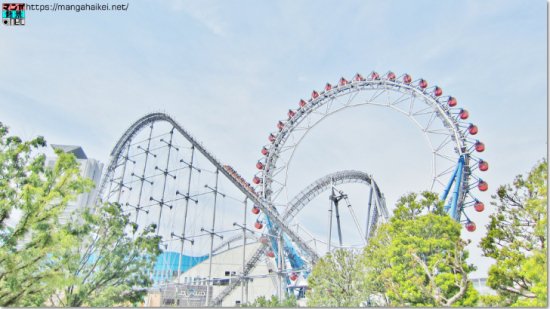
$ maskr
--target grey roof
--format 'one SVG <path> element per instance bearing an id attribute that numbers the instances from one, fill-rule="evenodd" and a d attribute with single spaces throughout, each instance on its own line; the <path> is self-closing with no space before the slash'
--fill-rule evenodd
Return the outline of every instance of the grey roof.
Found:
<path id="1" fill-rule="evenodd" d="M 52 149 L 59 149 L 66 153 L 73 153 L 76 157 L 78 159 L 87 159 L 87 157 L 83 150 L 81 146 L 71 145 L 59 145 L 51 144 Z"/>

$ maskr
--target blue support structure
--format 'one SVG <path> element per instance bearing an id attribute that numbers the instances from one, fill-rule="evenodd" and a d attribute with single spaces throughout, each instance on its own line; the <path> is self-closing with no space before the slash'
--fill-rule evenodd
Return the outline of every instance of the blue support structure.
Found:
<path id="1" fill-rule="evenodd" d="M 460 191 L 461 190 L 463 174 L 463 169 L 465 162 L 464 154 L 459 159 L 457 166 L 445 189 L 440 198 L 441 200 L 446 201 L 451 189 L 454 183 L 454 189 L 453 194 L 449 203 L 445 206 L 445 210 L 450 214 L 453 219 L 459 220 L 459 214 L 460 210 L 457 209 Z"/>
<path id="2" fill-rule="evenodd" d="M 288 236 L 283 234 L 283 248 L 285 251 L 290 262 L 292 269 L 303 269 L 305 265 L 304 261 L 301 257 L 296 250 L 294 246 L 288 237 Z M 278 253 L 278 245 L 277 240 L 274 236 L 270 236 L 271 244 L 274 251 Z M 273 225 L 270 219 L 266 217 L 266 223 L 269 231 L 273 231 Z M 279 256 L 276 254 L 276 262 L 278 266 Z"/>
<path id="3" fill-rule="evenodd" d="M 271 242 L 271 246 L 274 251 L 275 252 L 273 253 L 278 252 L 278 245 L 276 237 L 272 236 L 269 236 L 269 238 Z M 273 230 L 273 225 L 270 219 L 266 215 L 266 224 L 269 232 L 271 233 Z M 276 265 L 279 265 L 278 260 L 279 260 L 279 256 L 277 253 L 275 256 Z"/>
<path id="4" fill-rule="evenodd" d="M 287 254 L 287 256 L 293 269 L 303 269 L 305 265 L 305 264 L 304 260 L 303 260 L 295 249 L 293 245 L 287 235 L 283 235 L 284 243 L 284 249 Z"/>
<path id="5" fill-rule="evenodd" d="M 456 175 L 458 170 L 458 165 L 457 165 L 448 183 L 440 197 L 440 200 L 445 201 L 446 201 L 447 198 L 451 188 L 455 180 Z M 447 212 L 450 207 L 450 205 L 446 205 L 445 208 L 445 209 Z"/>
<path id="6" fill-rule="evenodd" d="M 459 197 L 460 192 L 462 184 L 462 179 L 464 162 L 464 158 L 462 155 L 459 160 L 459 164 L 458 164 L 456 177 L 455 184 L 455 188 L 451 202 L 451 207 L 450 209 L 452 218 L 456 219 L 454 220 L 459 220 L 459 211 L 461 210 L 457 210 L 457 208 Z"/>

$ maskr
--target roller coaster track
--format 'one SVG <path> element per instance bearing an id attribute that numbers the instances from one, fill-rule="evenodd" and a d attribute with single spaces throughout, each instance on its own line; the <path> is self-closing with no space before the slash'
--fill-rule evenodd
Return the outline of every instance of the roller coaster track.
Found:
<path id="1" fill-rule="evenodd" d="M 273 221 L 275 225 L 283 231 L 296 244 L 305 252 L 313 264 L 319 257 L 315 251 L 285 224 L 273 205 L 269 202 L 257 195 L 252 188 L 243 184 L 243 182 L 233 170 L 223 165 L 192 136 L 179 124 L 175 120 L 165 113 L 152 113 L 141 118 L 129 127 L 118 141 L 111 153 L 111 159 L 104 177 L 102 180 L 98 196 L 100 199 L 102 197 L 108 182 L 112 176 L 115 169 L 125 147 L 138 132 L 145 127 L 159 121 L 168 122 L 203 155 L 243 193 Z"/>
<path id="2" fill-rule="evenodd" d="M 289 223 L 307 204 L 333 185 L 352 183 L 361 183 L 366 184 L 374 188 L 374 193 L 376 211 L 373 219 L 370 224 L 373 226 L 377 224 L 378 214 L 382 214 L 382 218 L 384 221 L 388 219 L 389 215 L 385 204 L 385 200 L 378 186 L 371 176 L 366 173 L 359 171 L 348 170 L 341 171 L 327 175 L 315 181 L 295 196 L 290 203 L 286 212 L 281 216 L 285 223 Z M 226 287 L 211 303 L 211 305 L 220 305 L 224 298 L 228 296 L 242 281 L 256 265 L 260 258 L 264 253 L 267 246 L 263 244 L 247 262 L 243 275 Z M 225 242 L 224 245 L 231 241 L 242 239 L 242 235 L 239 235 Z M 369 237 L 374 230 L 371 227 Z"/>
<path id="3" fill-rule="evenodd" d="M 309 267 L 319 259 L 318 254 L 298 232 L 291 229 L 290 222 L 303 208 L 317 196 L 334 185 L 349 183 L 363 183 L 370 186 L 370 192 L 365 240 L 371 236 L 379 219 L 386 220 L 388 215 L 383 195 L 372 178 L 363 172 L 353 171 L 342 171 L 318 179 L 289 201 L 277 198 L 286 187 L 289 167 L 295 151 L 307 132 L 328 116 L 346 108 L 364 105 L 387 106 L 405 115 L 423 132 L 433 152 L 433 187 L 436 183 L 445 187 L 440 199 L 446 202 L 446 211 L 459 222 L 465 222 L 469 231 L 475 231 L 475 225 L 464 212 L 464 208 L 482 203 L 469 191 L 477 186 L 480 191 L 487 191 L 487 182 L 472 174 L 472 170 L 487 171 L 488 163 L 473 155 L 474 151 L 483 152 L 485 148 L 483 143 L 474 138 L 478 131 L 477 125 L 464 122 L 470 114 L 458 105 L 453 96 L 442 96 L 442 90 L 437 86 L 429 87 L 424 78 L 413 81 L 410 75 L 404 74 L 398 77 L 391 71 L 382 76 L 373 71 L 366 79 L 358 73 L 349 81 L 342 77 L 336 85 L 327 84 L 321 92 L 313 91 L 310 100 L 300 100 L 298 109 L 288 111 L 288 117 L 277 124 L 278 131 L 269 135 L 270 143 L 262 148 L 262 157 L 255 166 L 260 170 L 251 181 L 258 186 L 256 191 L 230 165 L 224 165 L 169 115 L 162 113 L 151 113 L 139 119 L 128 128 L 117 142 L 111 153 L 111 158 L 95 198 L 101 202 L 111 199 L 113 183 L 118 190 L 117 203 L 124 188 L 122 180 L 118 184 L 114 178 L 122 165 L 122 178 L 124 178 L 132 141 L 145 127 L 150 126 L 152 133 L 154 122 L 168 123 L 173 127 L 168 144 L 168 153 L 164 179 L 165 189 L 173 132 L 176 131 L 192 145 L 192 154 L 197 150 L 216 168 L 216 178 L 219 171 L 265 215 L 267 235 L 271 236 L 271 247 L 275 252 L 279 246 L 274 239 L 279 237 L 285 241 L 284 249 L 293 269 L 304 269 L 301 257 L 307 258 Z M 247 276 L 261 258 L 269 244 L 264 243 L 244 265 L 243 274 L 222 291 L 210 304 L 217 305 Z M 244 236 L 240 234 L 223 243 L 213 251 L 217 252 Z M 159 203 L 160 207 L 158 226 L 160 226 L 164 194 L 164 190 Z M 279 213 L 274 205 L 287 207 L 284 213 Z M 149 150 L 148 145 L 144 158 L 148 157 Z M 140 179 L 143 187 L 145 173 Z M 136 207 L 136 221 L 140 211 Z M 138 201 L 142 200 L 140 187 Z M 296 263 L 294 257 L 298 257 L 301 263 Z M 352 213 L 359 230 L 358 221 Z M 187 206 L 184 214 L 187 219 Z M 182 229 L 185 235 L 185 222 Z M 189 172 L 189 184 L 192 177 Z M 189 200 L 189 188 L 186 199 Z M 371 208 L 371 201 L 376 205 Z M 442 160 L 447 163 L 438 164 Z M 465 220 L 460 219 L 464 214 Z"/>
<path id="4" fill-rule="evenodd" d="M 360 171 L 347 170 L 345 171 L 341 171 L 322 177 L 311 184 L 294 197 L 291 201 L 287 211 L 283 214 L 282 218 L 286 223 L 296 216 L 298 212 L 312 200 L 324 191 L 334 185 L 349 183 L 363 183 L 371 185 L 375 188 L 375 197 L 381 202 L 384 200 L 383 195 L 374 180 L 367 174 Z M 384 203 L 379 203 L 378 202 L 379 210 L 386 219 L 389 215 Z"/>

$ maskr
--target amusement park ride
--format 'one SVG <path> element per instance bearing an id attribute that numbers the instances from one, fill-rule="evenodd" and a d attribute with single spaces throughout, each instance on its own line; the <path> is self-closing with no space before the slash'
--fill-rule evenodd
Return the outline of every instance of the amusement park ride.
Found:
<path id="1" fill-rule="evenodd" d="M 425 79 L 414 80 L 408 73 L 398 76 L 392 71 L 382 75 L 373 72 L 366 77 L 356 74 L 350 81 L 342 77 L 336 84 L 327 83 L 322 91 L 313 91 L 310 98 L 300 100 L 295 108 L 289 109 L 286 118 L 277 122 L 274 131 L 268 135 L 268 143 L 261 148 L 261 157 L 255 164 L 258 171 L 251 179 L 252 185 L 229 165 L 223 164 L 171 117 L 160 112 L 144 116 L 127 129 L 112 151 L 109 165 L 100 185 L 99 198 L 103 201 L 120 203 L 140 227 L 155 223 L 165 252 L 159 259 L 153 276 L 158 287 L 175 285 L 184 290 L 192 286 L 207 286 L 198 303 L 186 302 L 179 305 L 222 305 L 228 296 L 253 278 L 252 271 L 262 262 L 270 264 L 268 273 L 256 276 L 272 278 L 280 296 L 287 291 L 302 295 L 307 285 L 307 278 L 314 264 L 325 253 L 338 248 L 360 248 L 366 244 L 380 222 L 384 222 L 389 216 L 383 193 L 371 176 L 363 171 L 339 171 L 318 179 L 290 200 L 287 196 L 287 184 L 289 168 L 297 148 L 310 130 L 333 114 L 349 108 L 371 105 L 390 108 L 409 118 L 423 134 L 432 151 L 432 181 L 430 190 L 440 192 L 448 214 L 472 233 L 477 225 L 469 218 L 470 208 L 481 213 L 485 205 L 473 195 L 476 190 L 486 191 L 489 185 L 475 173 L 488 171 L 489 164 L 477 156 L 486 146 L 475 138 L 479 127 L 468 122 L 469 112 L 460 107 L 455 97 L 443 95 L 443 90 L 437 86 L 430 87 Z M 299 214 L 312 200 L 326 192 L 330 194 L 329 223 L 323 236 L 308 230 Z M 242 263 L 229 274 L 229 282 L 212 269 L 218 267 L 215 257 L 236 246 L 242 246 Z M 354 208 L 342 186 L 346 184 L 364 185 L 368 194 L 364 207 Z M 200 277 L 188 278 L 185 274 L 200 263 L 207 265 Z M 357 240 L 354 245 L 343 244 L 346 239 Z M 246 252 L 247 247 L 255 248 L 253 254 Z M 338 242 L 333 242 L 335 226 Z M 342 223 L 346 217 L 350 224 Z M 242 291 L 240 301 L 244 302 Z"/>

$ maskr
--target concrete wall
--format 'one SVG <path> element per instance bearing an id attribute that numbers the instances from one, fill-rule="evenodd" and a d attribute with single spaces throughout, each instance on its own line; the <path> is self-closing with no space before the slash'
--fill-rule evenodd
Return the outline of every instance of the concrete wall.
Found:
<path id="1" fill-rule="evenodd" d="M 257 297 L 264 296 L 269 298 L 277 293 L 277 279 L 274 272 L 271 276 L 267 275 L 270 269 L 276 271 L 274 258 L 264 256 L 260 260 L 256 267 L 250 273 L 251 280 L 248 284 L 248 288 L 239 286 L 232 291 L 222 302 L 222 306 L 235 306 L 237 301 L 244 303 L 248 300 L 249 303 L 253 302 Z M 213 256 L 212 261 L 212 279 L 230 280 L 229 282 L 242 273 L 243 253 L 243 247 L 239 246 Z M 195 284 L 200 283 L 207 284 L 209 265 L 209 260 L 207 259 L 181 275 L 179 283 L 191 283 L 195 279 Z M 246 245 L 246 260 L 248 261 L 261 245 L 260 243 L 255 243 Z M 214 285 L 212 295 L 214 299 L 226 286 Z M 179 282 L 176 278 L 174 282 Z"/>

